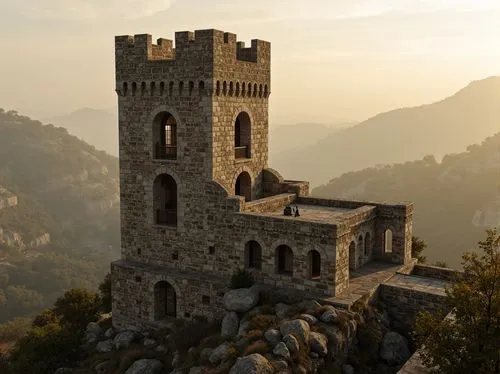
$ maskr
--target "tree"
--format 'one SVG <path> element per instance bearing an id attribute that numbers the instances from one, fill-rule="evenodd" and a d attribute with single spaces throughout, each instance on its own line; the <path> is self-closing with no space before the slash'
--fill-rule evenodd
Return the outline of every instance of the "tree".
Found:
<path id="1" fill-rule="evenodd" d="M 107 273 L 103 281 L 99 285 L 99 289 L 101 300 L 102 308 L 104 313 L 106 313 L 111 312 L 112 306 L 111 285 L 111 274 Z"/>
<path id="2" fill-rule="evenodd" d="M 57 299 L 54 305 L 53 311 L 60 319 L 61 324 L 79 331 L 81 331 L 85 329 L 88 323 L 96 320 L 99 314 L 100 304 L 100 299 L 97 295 L 87 290 L 81 289 L 72 289 L 68 291 L 61 297 Z"/>
<path id="3" fill-rule="evenodd" d="M 419 263 L 425 263 L 426 261 L 426 256 L 422 256 L 422 252 L 426 249 L 427 245 L 423 240 L 416 236 L 412 236 L 412 247 L 411 249 L 413 258 L 417 258 Z"/>
<path id="4" fill-rule="evenodd" d="M 415 333 L 417 345 L 422 348 L 422 360 L 429 367 L 439 368 L 439 373 L 462 374 L 474 373 L 478 374 L 495 373 L 500 373 L 500 237 L 497 230 L 487 230 L 486 240 L 479 242 L 480 253 L 474 252 L 463 254 L 463 275 L 456 279 L 446 291 L 448 306 L 452 312 L 447 318 L 443 319 L 443 314 L 422 313 L 417 318 Z"/>

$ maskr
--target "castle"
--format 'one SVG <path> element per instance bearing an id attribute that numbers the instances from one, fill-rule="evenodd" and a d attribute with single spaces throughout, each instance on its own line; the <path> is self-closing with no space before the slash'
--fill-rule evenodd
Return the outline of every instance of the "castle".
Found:
<path id="1" fill-rule="evenodd" d="M 252 39 L 250 48 L 238 41 L 235 34 L 214 30 L 175 33 L 175 48 L 172 40 L 160 39 L 154 45 L 149 34 L 115 37 L 116 69 L 116 88 L 119 104 L 119 148 L 121 203 L 121 259 L 112 263 L 113 323 L 117 328 L 154 326 L 171 317 L 190 319 L 196 316 L 219 318 L 223 315 L 222 297 L 235 270 L 246 268 L 261 286 L 310 297 L 329 297 L 341 294 L 349 285 L 350 274 L 372 260 L 404 264 L 411 262 L 412 203 L 388 204 L 309 197 L 309 182 L 284 180 L 278 172 L 268 167 L 268 100 L 271 92 L 270 42 Z M 285 215 L 284 210 L 291 205 L 298 208 L 299 215 Z"/>

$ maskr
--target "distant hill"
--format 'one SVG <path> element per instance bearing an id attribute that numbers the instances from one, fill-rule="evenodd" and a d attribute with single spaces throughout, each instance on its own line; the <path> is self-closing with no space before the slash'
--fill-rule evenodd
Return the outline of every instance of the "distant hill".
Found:
<path id="1" fill-rule="evenodd" d="M 378 164 L 401 162 L 418 159 L 432 153 L 439 159 L 447 153 L 459 152 L 470 144 L 477 143 L 500 130 L 500 77 L 491 77 L 473 82 L 452 96 L 436 103 L 410 108 L 399 109 L 380 114 L 356 125 L 333 133 L 307 147 L 284 151 L 274 156 L 270 166 L 280 171 L 284 177 L 291 179 L 309 180 L 314 187 L 346 172 L 358 170 Z"/>
<path id="2" fill-rule="evenodd" d="M 309 146 L 341 129 L 342 129 L 354 124 L 354 122 L 351 123 L 347 122 L 335 123 L 330 125 L 314 123 L 301 123 L 290 125 L 280 125 L 269 128 L 269 150 L 271 157 L 285 151 L 291 151 Z"/>
<path id="3" fill-rule="evenodd" d="M 56 297 L 69 288 L 76 287 L 95 288 L 109 269 L 109 262 L 118 257 L 120 245 L 119 226 L 119 175 L 117 158 L 101 151 L 72 135 L 64 128 L 45 125 L 13 111 L 6 112 L 0 108 L 0 197 L 2 202 L 0 212 L 0 323 L 10 318 L 37 312 L 53 303 Z"/>
<path id="4" fill-rule="evenodd" d="M 103 150 L 112 155 L 118 156 L 118 120 L 116 111 L 108 110 L 101 110 L 89 108 L 82 108 L 65 115 L 43 119 L 42 122 L 47 123 L 66 128 L 70 134 L 77 136 L 98 149 Z"/>
<path id="5" fill-rule="evenodd" d="M 445 155 L 441 163 L 437 163 L 433 156 L 427 156 L 420 160 L 388 166 L 380 166 L 355 172 L 350 172 L 332 180 L 328 183 L 312 190 L 313 195 L 328 197 L 336 197 L 393 202 L 404 201 L 411 201 L 415 202 L 414 233 L 428 243 L 427 255 L 431 262 L 444 260 L 450 265 L 459 267 L 462 253 L 473 248 L 478 241 L 483 239 L 485 229 L 489 227 L 500 227 L 500 132 L 484 141 L 479 145 L 468 146 L 467 152 Z"/>

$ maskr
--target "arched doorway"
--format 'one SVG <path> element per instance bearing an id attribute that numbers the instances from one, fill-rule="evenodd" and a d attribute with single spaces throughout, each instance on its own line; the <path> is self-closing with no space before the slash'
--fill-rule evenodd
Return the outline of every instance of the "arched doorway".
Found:
<path id="1" fill-rule="evenodd" d="M 356 271 L 356 245 L 354 241 L 351 241 L 351 242 L 349 246 L 349 269 L 354 271 L 355 269 Z"/>
<path id="2" fill-rule="evenodd" d="M 250 268 L 261 270 L 262 266 L 262 249 L 259 243 L 253 240 L 250 241 L 245 244 L 245 267 Z"/>
<path id="3" fill-rule="evenodd" d="M 251 179 L 250 175 L 246 172 L 242 172 L 237 178 L 236 180 L 235 187 L 235 195 L 243 196 L 245 197 L 245 201 L 250 201 L 251 199 Z"/>
<path id="4" fill-rule="evenodd" d="M 293 267 L 294 257 L 292 249 L 286 245 L 281 245 L 276 248 L 275 260 L 276 262 L 276 273 L 286 275 L 293 276 Z"/>
<path id="5" fill-rule="evenodd" d="M 155 159 L 177 159 L 177 122 L 174 116 L 167 112 L 162 112 L 156 116 L 153 122 L 153 133 L 154 155 Z"/>
<path id="6" fill-rule="evenodd" d="M 177 185 L 173 177 L 167 174 L 162 174 L 157 176 L 154 182 L 153 191 L 153 195 L 154 201 L 153 205 L 154 211 L 154 223 L 160 225 L 177 225 Z"/>
<path id="7" fill-rule="evenodd" d="M 251 157 L 250 145 L 251 135 L 251 126 L 249 114 L 245 112 L 241 112 L 237 117 L 235 121 L 234 128 L 234 132 L 235 136 L 234 140 L 235 152 L 235 159 L 247 158 Z"/>
<path id="8" fill-rule="evenodd" d="M 314 250 L 310 250 L 308 254 L 309 274 L 309 278 L 313 279 L 318 278 L 320 277 L 321 273 L 321 256 L 318 251 Z"/>
<path id="9" fill-rule="evenodd" d="M 177 307 L 176 302 L 176 293 L 174 289 L 171 284 L 165 281 L 161 281 L 156 283 L 154 287 L 154 318 L 156 321 L 164 319 L 168 317 L 176 318 L 176 311 Z"/>

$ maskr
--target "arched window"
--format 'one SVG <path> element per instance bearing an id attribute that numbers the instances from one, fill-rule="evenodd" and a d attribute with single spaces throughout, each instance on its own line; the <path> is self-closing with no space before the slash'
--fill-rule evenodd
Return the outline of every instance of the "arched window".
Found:
<path id="1" fill-rule="evenodd" d="M 170 81 L 169 84 L 169 90 L 168 95 L 171 96 L 173 95 L 174 82 L 172 81 Z"/>
<path id="2" fill-rule="evenodd" d="M 309 278 L 312 279 L 319 278 L 321 274 L 321 257 L 319 252 L 315 250 L 311 250 L 308 254 L 309 274 Z"/>
<path id="3" fill-rule="evenodd" d="M 361 257 L 361 253 L 365 252 L 364 251 L 364 240 L 362 235 L 359 235 L 358 240 L 358 246 L 360 254 Z"/>
<path id="4" fill-rule="evenodd" d="M 147 87 L 146 82 L 142 82 L 141 85 L 141 95 L 145 95 L 147 90 Z"/>
<path id="5" fill-rule="evenodd" d="M 249 82 L 247 86 L 247 91 L 248 89 L 247 96 L 250 97 L 252 96 L 252 84 Z"/>
<path id="6" fill-rule="evenodd" d="M 240 94 L 240 83 L 238 82 L 236 82 L 235 89 L 235 96 L 237 96 L 237 98 Z"/>
<path id="7" fill-rule="evenodd" d="M 137 84 L 136 82 L 132 82 L 132 95 L 135 96 L 137 89 Z"/>
<path id="8" fill-rule="evenodd" d="M 268 90 L 268 86 L 267 83 L 264 87 L 264 97 L 267 98 L 269 94 Z"/>
<path id="9" fill-rule="evenodd" d="M 165 92 L 165 82 L 161 81 L 160 84 L 160 96 L 163 96 Z"/>
<path id="10" fill-rule="evenodd" d="M 229 84 L 229 96 L 233 96 L 234 92 L 234 83 L 231 81 Z"/>
<path id="11" fill-rule="evenodd" d="M 251 240 L 252 241 L 247 242 L 245 246 L 245 267 L 250 268 L 261 270 L 262 266 L 262 249 L 259 243 L 255 241 Z"/>
<path id="12" fill-rule="evenodd" d="M 191 96 L 193 92 L 194 88 L 194 83 L 193 81 L 189 81 L 189 96 Z"/>
<path id="13" fill-rule="evenodd" d="M 181 81 L 179 83 L 179 96 L 182 96 L 183 95 L 184 87 L 184 83 L 185 82 Z"/>
<path id="14" fill-rule="evenodd" d="M 216 95 L 220 95 L 220 90 L 221 92 L 220 85 L 220 81 L 217 81 L 216 84 Z"/>
<path id="15" fill-rule="evenodd" d="M 389 229 L 387 229 L 384 234 L 384 247 L 385 253 L 392 253 L 393 245 L 393 235 L 391 230 Z"/>
<path id="16" fill-rule="evenodd" d="M 251 187 L 252 189 L 251 183 L 251 179 L 250 175 L 246 172 L 243 172 L 237 177 L 235 185 L 235 195 L 243 196 L 245 197 L 245 201 L 250 201 L 251 199 Z"/>
<path id="17" fill-rule="evenodd" d="M 129 83 L 125 82 L 123 84 L 123 95 L 126 96 L 127 94 L 128 88 L 128 84 Z"/>
<path id="18" fill-rule="evenodd" d="M 256 83 L 255 83 L 253 87 L 253 97 L 257 97 L 258 89 L 258 87 Z"/>
<path id="19" fill-rule="evenodd" d="M 174 116 L 167 112 L 162 112 L 155 117 L 153 124 L 154 154 L 155 159 L 177 159 L 177 123 Z"/>
<path id="20" fill-rule="evenodd" d="M 150 95 L 153 96 L 155 94 L 156 86 L 155 82 L 153 81 L 151 82 L 150 83 Z"/>
<path id="21" fill-rule="evenodd" d="M 154 287 L 154 318 L 156 321 L 164 319 L 168 317 L 176 318 L 176 293 L 172 285 L 165 281 L 161 281 L 156 283 Z"/>
<path id="22" fill-rule="evenodd" d="M 153 196 L 154 200 L 153 203 L 155 224 L 167 226 L 177 226 L 177 184 L 171 175 L 166 174 L 162 174 L 157 176 L 154 182 L 153 191 Z"/>
<path id="23" fill-rule="evenodd" d="M 356 245 L 354 241 L 351 241 L 350 245 L 349 246 L 349 269 L 352 270 L 356 270 Z"/>
<path id="24" fill-rule="evenodd" d="M 234 136 L 235 148 L 235 159 L 247 158 L 251 157 L 250 147 L 251 135 L 251 126 L 250 119 L 249 115 L 245 112 L 241 112 L 237 117 L 235 121 L 234 130 L 235 138 Z"/>
<path id="25" fill-rule="evenodd" d="M 245 82 L 243 82 L 241 88 L 241 96 L 245 97 L 246 91 L 246 87 Z"/>
<path id="26" fill-rule="evenodd" d="M 203 94 L 205 89 L 205 85 L 204 81 L 199 81 L 198 87 L 198 91 L 199 95 L 202 95 Z"/>
<path id="27" fill-rule="evenodd" d="M 227 94 L 227 82 L 225 81 L 223 81 L 223 86 L 222 90 L 224 96 L 225 95 Z"/>
<path id="28" fill-rule="evenodd" d="M 293 263 L 294 257 L 292 249 L 286 245 L 281 245 L 276 248 L 275 258 L 276 264 L 276 273 L 286 275 L 293 276 Z"/>
<path id="29" fill-rule="evenodd" d="M 364 243 L 364 250 L 365 256 L 369 256 L 370 254 L 370 233 L 366 233 Z"/>
<path id="30" fill-rule="evenodd" d="M 261 98 L 263 94 L 263 86 L 261 83 L 259 86 L 259 90 L 258 97 Z"/>

